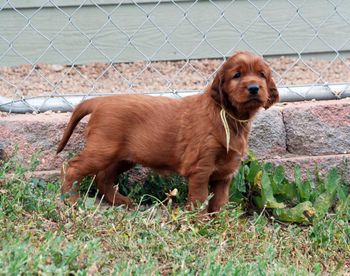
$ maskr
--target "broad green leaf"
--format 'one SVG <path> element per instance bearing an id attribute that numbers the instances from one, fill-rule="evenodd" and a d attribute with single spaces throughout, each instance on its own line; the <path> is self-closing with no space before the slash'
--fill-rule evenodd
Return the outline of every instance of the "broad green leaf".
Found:
<path id="1" fill-rule="evenodd" d="M 261 196 L 253 196 L 253 201 L 256 207 L 261 210 L 264 208 L 264 202 Z"/>
<path id="2" fill-rule="evenodd" d="M 265 163 L 263 166 L 263 171 L 268 172 L 270 172 L 273 168 L 273 167 L 272 163 L 268 162 L 269 163 Z"/>
<path id="3" fill-rule="evenodd" d="M 314 207 L 316 211 L 316 216 L 317 218 L 321 218 L 325 216 L 328 211 L 332 206 L 335 198 L 336 193 L 335 190 L 332 192 L 327 191 L 319 195 L 316 199 L 314 203 Z"/>
<path id="4" fill-rule="evenodd" d="M 246 176 L 249 174 L 250 170 L 250 165 L 249 167 L 246 163 L 243 167 L 243 172 L 244 178 L 246 181 Z"/>
<path id="5" fill-rule="evenodd" d="M 256 175 L 254 179 L 254 182 L 253 187 L 259 189 L 257 190 L 261 190 L 261 183 L 262 173 L 264 172 L 260 171 L 256 174 Z"/>
<path id="6" fill-rule="evenodd" d="M 326 179 L 325 180 L 325 188 L 329 193 L 333 193 L 337 188 L 339 184 L 340 180 L 338 172 L 336 168 L 334 168 L 330 170 L 330 171 L 327 175 Z"/>
<path id="7" fill-rule="evenodd" d="M 339 201 L 346 201 L 348 197 L 347 194 L 347 190 L 346 186 L 342 185 L 339 185 L 337 191 L 337 195 L 339 199 Z"/>
<path id="8" fill-rule="evenodd" d="M 270 180 L 268 174 L 264 171 L 262 175 L 261 183 L 262 189 L 262 196 L 265 201 L 269 201 L 267 200 L 273 201 L 274 199 L 273 191 L 271 185 Z"/>
<path id="9" fill-rule="evenodd" d="M 297 198 L 297 187 L 293 184 L 295 183 L 291 183 L 285 180 L 281 185 L 280 192 L 280 196 L 281 196 L 286 200 L 291 201 L 295 201 Z"/>
<path id="10" fill-rule="evenodd" d="M 300 202 L 309 201 L 310 197 L 311 189 L 311 184 L 308 180 L 304 182 L 302 181 L 301 170 L 299 166 L 296 166 L 294 171 L 295 179 L 295 183 L 297 188 L 298 196 Z"/>
<path id="11" fill-rule="evenodd" d="M 265 170 L 262 175 L 261 184 L 261 191 L 262 199 L 267 208 L 284 208 L 285 206 L 285 204 L 277 202 L 273 194 L 273 190 L 272 189 L 270 180 L 268 175 Z"/>
<path id="12" fill-rule="evenodd" d="M 312 206 L 312 202 L 307 201 L 300 203 L 292 208 L 274 209 L 273 211 L 273 215 L 279 220 L 286 222 L 291 222 L 302 223 L 309 222 L 311 217 L 312 218 L 315 214 L 315 210 Z"/>
<path id="13" fill-rule="evenodd" d="M 260 170 L 261 172 L 261 167 L 258 162 L 257 160 L 253 160 L 250 164 L 250 167 L 249 172 L 247 176 L 247 180 L 251 183 L 253 183 L 256 176 L 259 172 Z"/>
<path id="14" fill-rule="evenodd" d="M 239 170 L 235 176 L 234 179 L 233 184 L 237 189 L 239 191 L 243 193 L 244 193 L 246 192 L 246 188 L 244 176 L 244 166 L 241 166 Z"/>
<path id="15" fill-rule="evenodd" d="M 285 178 L 285 172 L 283 166 L 279 165 L 281 166 L 277 166 L 274 173 L 273 178 L 273 179 L 277 185 L 280 185 Z"/>
<path id="16" fill-rule="evenodd" d="M 305 180 L 307 181 L 303 182 L 302 187 L 302 193 L 300 194 L 301 196 L 302 201 L 309 201 L 310 199 L 311 191 L 312 189 L 311 184 L 309 180 Z"/>
<path id="17" fill-rule="evenodd" d="M 303 184 L 307 186 L 304 187 L 305 193 L 305 201 L 311 201 L 312 191 L 313 193 L 314 187 L 315 185 L 309 170 L 307 172 L 307 181 Z"/>
<path id="18" fill-rule="evenodd" d="M 241 193 L 233 183 L 230 190 L 230 201 L 232 202 L 241 203 L 243 201 L 244 197 L 242 193 L 242 191 Z"/>
<path id="19" fill-rule="evenodd" d="M 254 152 L 250 150 L 248 150 L 248 155 L 247 153 L 248 159 L 248 160 L 252 161 L 257 160 L 257 158 Z"/>
<path id="20" fill-rule="evenodd" d="M 341 200 L 338 201 L 336 208 L 337 213 L 342 215 L 346 215 L 348 220 L 350 220 L 350 193 L 345 199 Z"/>
<path id="21" fill-rule="evenodd" d="M 274 171 L 273 176 L 271 180 L 271 183 L 273 190 L 274 195 L 283 194 L 282 183 L 284 179 L 285 181 L 285 176 L 284 169 L 282 166 L 278 166 Z"/>
<path id="22" fill-rule="evenodd" d="M 324 193 L 326 191 L 324 187 L 324 182 L 317 182 L 319 183 L 315 185 L 317 186 L 311 191 L 310 200 L 310 201 L 314 203 L 320 194 Z"/>

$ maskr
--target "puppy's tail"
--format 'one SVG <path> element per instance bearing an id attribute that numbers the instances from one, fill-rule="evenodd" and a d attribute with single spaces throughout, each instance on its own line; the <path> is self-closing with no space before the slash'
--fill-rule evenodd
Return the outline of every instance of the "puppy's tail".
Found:
<path id="1" fill-rule="evenodd" d="M 69 122 L 65 130 L 56 152 L 57 154 L 61 152 L 63 150 L 67 143 L 75 128 L 81 119 L 92 112 L 95 105 L 95 100 L 97 99 L 91 99 L 83 102 L 78 105 L 74 110 L 72 114 Z"/>

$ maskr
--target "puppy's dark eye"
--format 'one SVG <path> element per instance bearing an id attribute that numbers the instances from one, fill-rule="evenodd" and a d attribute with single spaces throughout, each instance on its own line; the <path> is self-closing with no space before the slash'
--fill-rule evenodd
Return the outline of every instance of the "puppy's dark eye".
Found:
<path id="1" fill-rule="evenodd" d="M 266 78 L 266 76 L 264 72 L 259 72 L 260 77 L 265 78 Z"/>
<path id="2" fill-rule="evenodd" d="M 233 79 L 237 79 L 241 77 L 241 73 L 239 72 L 237 72 L 233 77 Z"/>

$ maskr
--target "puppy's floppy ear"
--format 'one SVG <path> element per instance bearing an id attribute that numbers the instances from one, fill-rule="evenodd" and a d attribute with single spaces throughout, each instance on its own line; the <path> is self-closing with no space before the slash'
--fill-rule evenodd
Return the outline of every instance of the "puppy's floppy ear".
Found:
<path id="1" fill-rule="evenodd" d="M 273 105 L 275 103 L 279 101 L 279 93 L 275 83 L 271 76 L 270 77 L 267 84 L 268 86 L 268 90 L 269 96 L 267 101 L 264 106 L 265 109 L 267 109 Z"/>
<path id="2" fill-rule="evenodd" d="M 222 68 L 217 72 L 217 73 L 211 85 L 211 89 L 210 94 L 211 92 L 211 96 L 218 104 L 222 105 L 223 103 L 223 92 L 222 87 L 224 83 L 224 72 Z"/>

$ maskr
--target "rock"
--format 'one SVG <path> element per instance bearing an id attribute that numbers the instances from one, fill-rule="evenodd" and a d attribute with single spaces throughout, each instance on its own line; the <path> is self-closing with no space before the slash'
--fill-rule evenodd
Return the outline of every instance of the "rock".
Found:
<path id="1" fill-rule="evenodd" d="M 270 158 L 277 155 L 282 155 L 286 153 L 286 135 L 284 126 L 282 112 L 282 108 L 274 107 L 267 110 L 261 111 L 259 112 L 253 122 L 252 128 L 249 140 L 249 148 L 256 154 L 258 158 Z"/>
<path id="2" fill-rule="evenodd" d="M 62 65 L 57 64 L 53 64 L 52 66 L 51 64 L 51 69 L 55 72 L 59 72 L 63 70 L 64 70 L 65 67 Z"/>
<path id="3" fill-rule="evenodd" d="M 344 100 L 342 101 L 310 102 L 306 104 L 296 104 L 290 105 L 283 110 L 283 117 L 286 131 L 287 149 L 289 153 L 301 155 L 319 155 L 342 154 L 350 152 L 350 101 Z"/>
<path id="4" fill-rule="evenodd" d="M 84 128 L 87 120 L 83 120 L 76 128 L 64 151 L 60 154 L 56 156 L 56 150 L 58 143 L 61 138 L 70 114 L 56 114 L 54 113 L 49 115 L 43 114 L 34 115 L 30 114 L 13 115 L 0 119 L 0 130 L 5 156 L 10 156 L 18 149 L 16 153 L 25 164 L 29 164 L 35 154 L 39 160 L 39 165 L 37 169 L 42 171 L 47 170 L 54 170 L 59 169 L 63 161 L 68 159 L 71 154 L 78 151 L 83 147 L 84 141 Z"/>
<path id="5" fill-rule="evenodd" d="M 249 144 L 251 150 L 261 159 L 285 166 L 287 175 L 293 177 L 293 169 L 295 165 L 299 164 L 304 172 L 308 170 L 313 170 L 317 167 L 322 173 L 335 166 L 343 171 L 346 179 L 350 179 L 350 174 L 348 169 L 350 158 L 350 100 L 298 103 L 289 103 L 283 106 L 276 106 L 264 111 L 259 112 L 253 123 Z M 18 155 L 25 164 L 29 164 L 32 157 L 36 152 L 40 153 L 38 158 L 40 162 L 37 170 L 42 171 L 59 170 L 63 162 L 67 160 L 84 146 L 84 130 L 88 118 L 84 118 L 77 127 L 63 152 L 56 156 L 56 148 L 71 114 L 69 113 L 34 114 L 10 115 L 0 118 L 0 160 L 9 157 L 18 146 Z"/>

